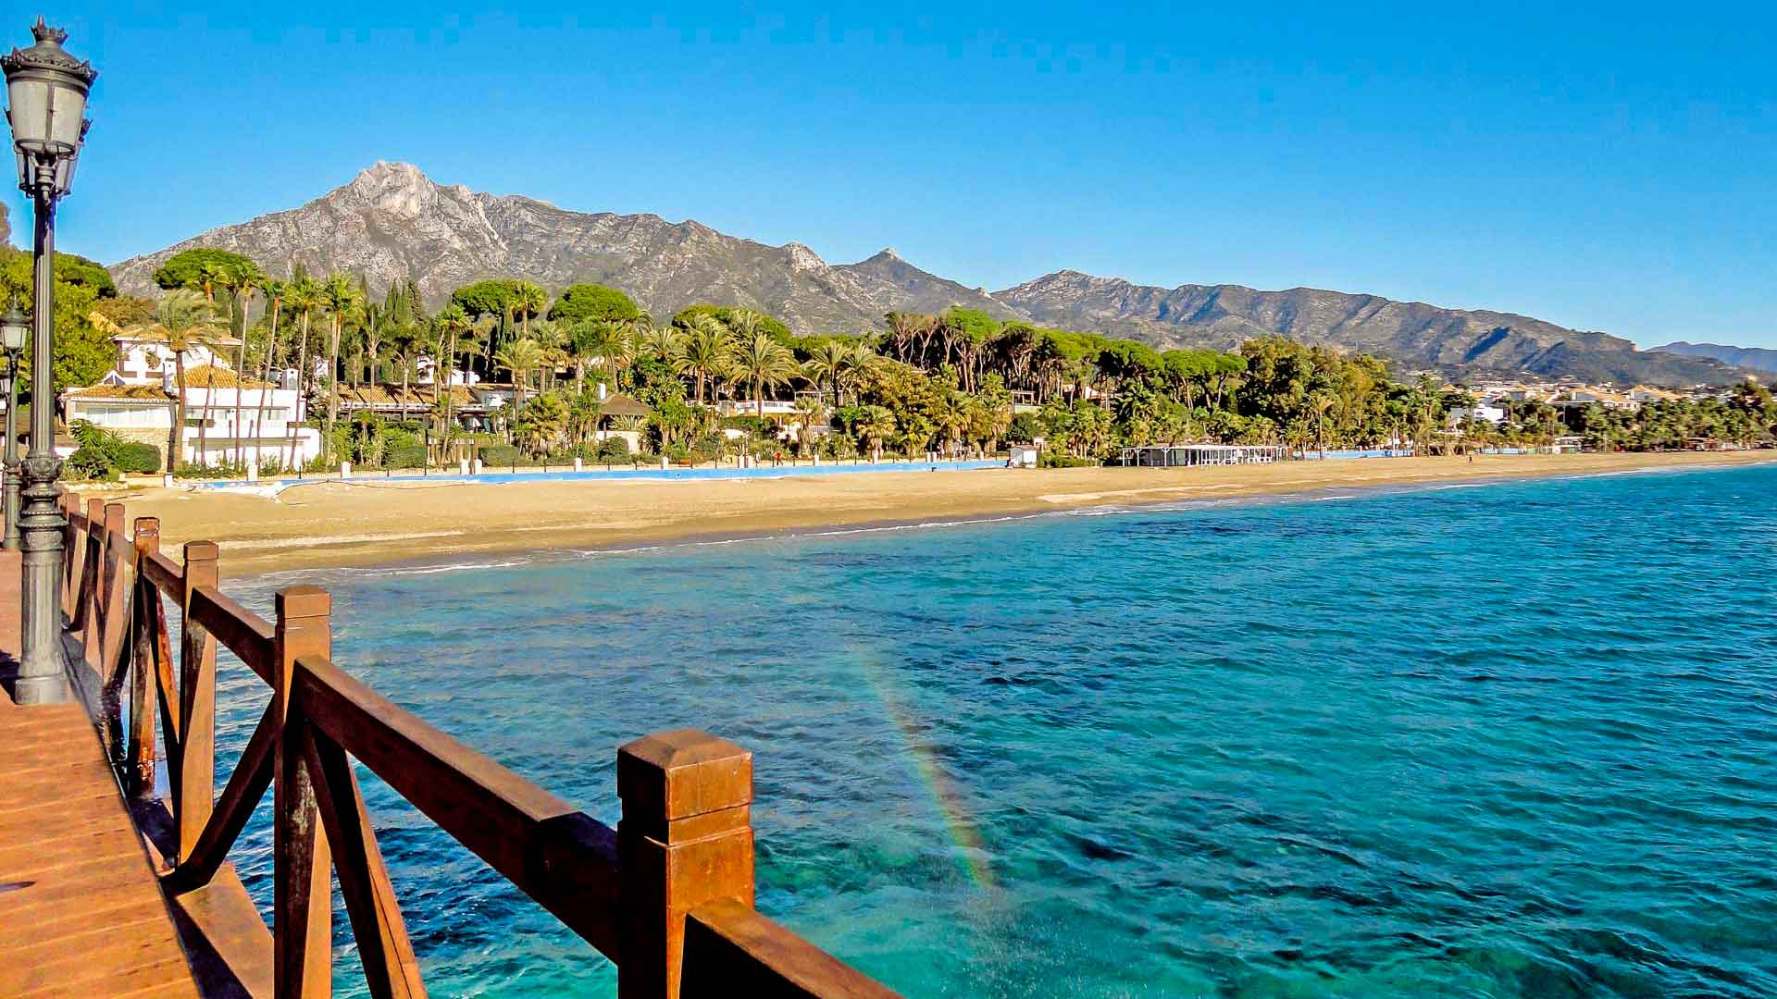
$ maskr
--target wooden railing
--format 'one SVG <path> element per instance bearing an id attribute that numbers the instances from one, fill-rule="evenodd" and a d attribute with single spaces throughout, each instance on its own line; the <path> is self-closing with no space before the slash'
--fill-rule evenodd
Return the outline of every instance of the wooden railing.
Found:
<path id="1" fill-rule="evenodd" d="M 274 895 L 269 980 L 275 997 L 325 997 L 331 989 L 331 877 L 336 874 L 370 991 L 376 997 L 423 997 L 426 989 L 352 765 L 354 759 L 617 965 L 621 999 L 722 996 L 892 996 L 889 991 L 754 910 L 751 752 L 694 729 L 655 733 L 620 747 L 616 765 L 622 820 L 613 830 L 382 697 L 331 662 L 331 597 L 318 587 L 296 586 L 279 591 L 269 622 L 221 592 L 216 545 L 190 541 L 177 561 L 160 551 L 157 520 L 138 517 L 126 536 L 124 506 L 68 498 L 63 608 L 97 685 L 101 727 L 126 794 L 164 815 L 163 841 L 163 888 L 176 903 L 233 874 L 225 856 L 269 786 L 273 794 Z M 225 647 L 269 686 L 270 699 L 219 799 L 215 793 L 215 710 L 217 646 Z M 155 802 L 157 729 L 164 751 L 169 803 Z M 180 654 L 173 656 L 164 596 L 179 617 Z M 128 718 L 119 710 L 128 687 Z"/>

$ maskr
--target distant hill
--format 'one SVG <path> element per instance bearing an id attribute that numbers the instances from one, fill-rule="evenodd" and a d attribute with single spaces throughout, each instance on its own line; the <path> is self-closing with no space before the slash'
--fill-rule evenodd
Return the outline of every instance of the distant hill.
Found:
<path id="1" fill-rule="evenodd" d="M 1456 310 L 1374 296 L 1304 288 L 1267 292 L 1234 285 L 1184 285 L 1168 289 L 1062 271 L 995 293 L 995 297 L 1041 323 L 1099 330 L 1160 344 L 1229 348 L 1253 336 L 1276 333 L 1304 343 L 1332 345 L 1382 355 L 1410 368 L 1430 369 L 1454 376 L 1506 376 L 1524 374 L 1552 378 L 1684 385 L 1735 380 L 1739 374 L 1717 362 L 1638 350 L 1630 341 L 1602 333 L 1577 331 L 1525 316 L 1501 312 Z"/>
<path id="2" fill-rule="evenodd" d="M 1657 351 L 1693 357 L 1710 358 L 1732 366 L 1768 373 L 1777 373 L 1777 350 L 1761 348 L 1748 348 L 1708 343 L 1694 343 L 1679 341 L 1651 349 Z"/>
<path id="3" fill-rule="evenodd" d="M 1063 270 L 993 294 L 924 271 L 887 250 L 858 263 L 831 265 L 800 243 L 771 246 L 718 232 L 693 220 L 673 223 L 652 214 L 576 213 L 524 196 L 487 194 L 435 183 L 411 164 L 377 163 L 346 184 L 298 208 L 219 228 L 111 268 L 122 291 L 152 294 L 151 274 L 164 259 L 187 246 L 215 246 L 247 254 L 278 274 L 300 262 L 312 272 L 342 270 L 363 275 L 375 290 L 412 277 L 430 305 L 437 306 L 458 286 L 480 278 L 520 275 L 554 288 L 585 280 L 621 287 L 658 318 L 698 302 L 756 307 L 806 332 L 878 329 L 889 310 L 933 312 L 958 304 L 1000 317 L 1133 337 L 1161 346 L 1197 345 L 1227 348 L 1255 335 L 1270 334 L 1384 355 L 1406 371 L 1431 369 L 1456 377 L 1513 375 L 1669 385 L 1730 382 L 1741 374 L 1718 359 L 1639 350 L 1622 338 L 1570 329 L 1513 313 L 1457 310 L 1372 296 L 1301 288 L 1269 293 L 1232 285 L 1182 285 L 1170 290 Z"/>

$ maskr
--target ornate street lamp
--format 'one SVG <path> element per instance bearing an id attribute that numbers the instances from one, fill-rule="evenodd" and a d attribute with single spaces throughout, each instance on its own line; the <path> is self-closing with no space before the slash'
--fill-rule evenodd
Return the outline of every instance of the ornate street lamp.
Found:
<path id="1" fill-rule="evenodd" d="M 18 397 L 17 384 L 19 358 L 30 330 L 28 318 L 14 302 L 0 321 L 0 350 L 4 351 L 7 361 L 3 390 L 7 397 L 3 467 L 4 471 L 3 499 L 4 503 L 4 530 L 3 547 L 10 550 L 20 548 L 20 536 L 18 526 L 20 480 L 17 416 Z"/>
<path id="2" fill-rule="evenodd" d="M 19 704 L 47 703 L 66 699 L 68 690 L 61 647 L 60 578 L 65 518 L 59 507 L 57 484 L 61 463 L 54 453 L 53 332 L 54 205 L 69 191 L 81 145 L 90 124 L 83 114 L 96 71 L 61 48 L 67 32 L 49 27 L 41 17 L 32 28 L 35 44 L 0 57 L 8 92 L 7 117 L 11 127 L 22 190 L 32 197 L 34 208 L 34 276 L 30 450 L 23 462 L 22 508 L 18 520 L 23 552 L 23 647 L 14 697 Z"/>

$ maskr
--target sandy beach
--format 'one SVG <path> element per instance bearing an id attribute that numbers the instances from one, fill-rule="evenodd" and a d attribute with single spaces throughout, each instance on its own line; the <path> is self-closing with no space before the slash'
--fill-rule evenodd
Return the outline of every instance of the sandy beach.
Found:
<path id="1" fill-rule="evenodd" d="M 1224 467 L 934 471 L 740 480 L 523 482 L 499 484 L 354 481 L 305 483 L 272 497 L 215 491 L 153 488 L 97 493 L 124 500 L 129 516 L 160 516 L 165 548 L 201 538 L 220 543 L 224 573 L 234 576 L 303 568 L 366 566 L 556 548 L 601 549 L 701 538 L 762 536 L 861 526 L 988 518 L 1082 508 L 1283 495 L 1329 489 L 1395 488 L 1440 482 L 1610 473 L 1660 467 L 1695 468 L 1777 461 L 1777 451 L 1726 453 L 1607 454 L 1346 460 Z"/>

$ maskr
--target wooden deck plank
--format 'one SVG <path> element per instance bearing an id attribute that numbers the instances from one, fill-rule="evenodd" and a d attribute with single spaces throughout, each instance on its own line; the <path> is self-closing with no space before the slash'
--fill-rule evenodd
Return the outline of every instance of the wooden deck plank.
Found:
<path id="1" fill-rule="evenodd" d="M 80 704 L 21 707 L 0 695 L 0 925 L 6 928 L 8 960 L 0 963 L 0 995 L 25 997 L 160 996 L 197 997 L 199 991 L 168 905 L 92 725 Z M 18 552 L 0 552 L 0 657 L 16 661 L 18 647 Z"/>

